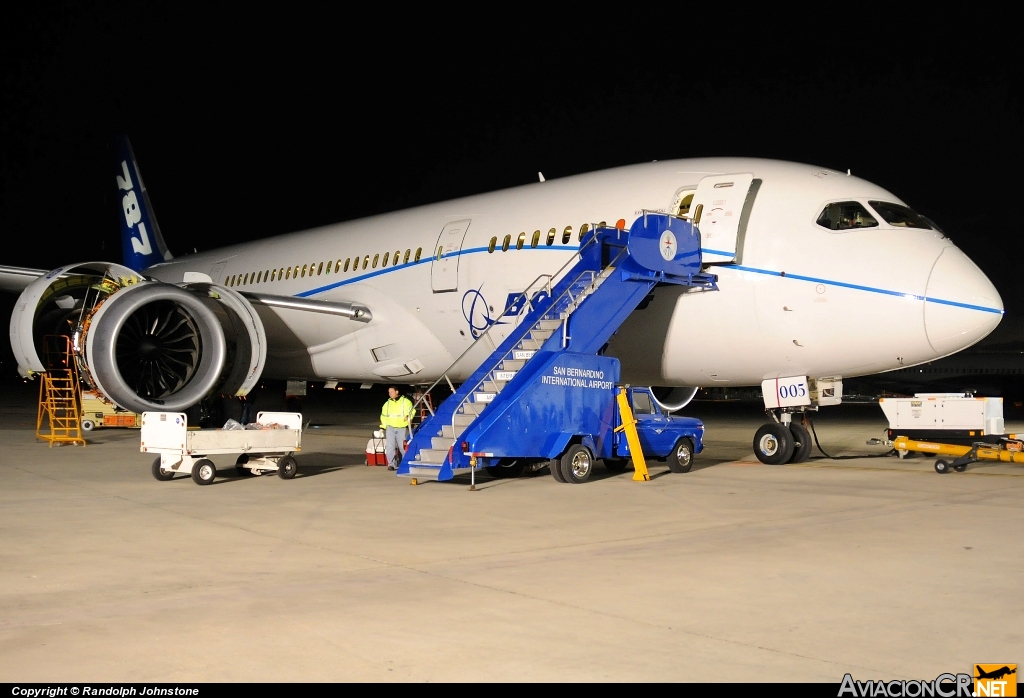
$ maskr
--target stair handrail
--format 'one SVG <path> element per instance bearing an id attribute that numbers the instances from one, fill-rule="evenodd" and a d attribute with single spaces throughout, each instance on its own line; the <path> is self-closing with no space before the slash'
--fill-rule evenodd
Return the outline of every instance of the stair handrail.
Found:
<path id="1" fill-rule="evenodd" d="M 509 301 L 499 317 L 503 316 L 522 299 L 529 301 L 529 294 L 534 285 L 539 281 L 546 278 L 548 283 L 546 285 L 550 294 L 552 280 L 569 267 L 576 264 L 584 249 L 597 241 L 597 236 L 593 235 L 588 237 L 578 249 L 558 270 L 551 274 L 544 273 L 537 276 L 524 290 Z M 493 322 L 447 367 L 440 377 L 433 382 L 413 405 L 413 412 L 424 401 L 427 395 L 445 379 L 454 394 L 455 390 L 448 374 L 461 360 L 481 342 L 498 323 Z M 431 416 L 435 416 L 432 408 L 428 403 L 427 408 Z"/>
<path id="2" fill-rule="evenodd" d="M 576 302 L 578 297 L 585 295 L 581 292 L 576 298 L 572 294 L 573 288 L 579 280 L 589 274 L 591 286 L 604 270 L 598 271 L 588 269 L 583 271 L 567 285 L 563 292 L 557 298 L 553 298 L 547 311 L 531 326 L 530 331 L 537 327 L 546 317 L 550 312 L 557 312 L 558 302 L 567 295 L 571 301 L 570 305 Z M 482 376 L 465 395 L 452 412 L 452 423 L 453 433 L 455 428 L 454 419 L 459 409 L 469 402 L 469 399 L 478 388 L 489 379 L 498 365 L 507 358 L 509 354 L 515 351 L 515 345 L 492 363 L 491 367 L 483 372 Z M 605 268 L 618 266 L 618 262 L 627 251 L 625 246 Z M 575 308 L 568 311 L 566 318 L 574 312 Z M 596 235 L 590 240 L 597 240 Z"/>

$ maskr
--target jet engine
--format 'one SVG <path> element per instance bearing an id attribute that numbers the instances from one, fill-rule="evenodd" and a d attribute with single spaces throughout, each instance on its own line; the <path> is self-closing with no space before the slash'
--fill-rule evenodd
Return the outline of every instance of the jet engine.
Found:
<path id="1" fill-rule="evenodd" d="M 260 378 L 266 358 L 267 344 L 263 323 L 248 300 L 231 289 L 207 283 L 172 284 L 149 280 L 120 264 L 91 263 L 59 268 L 36 280 L 23 291 L 11 319 L 11 341 L 23 376 L 45 371 L 41 353 L 45 335 L 62 334 L 69 337 L 83 377 L 93 387 L 117 405 L 131 411 L 182 411 L 211 394 L 246 395 Z"/>
<path id="2" fill-rule="evenodd" d="M 683 409 L 692 400 L 699 388 L 693 387 L 652 387 L 652 392 L 655 400 L 661 409 L 670 413 Z"/>

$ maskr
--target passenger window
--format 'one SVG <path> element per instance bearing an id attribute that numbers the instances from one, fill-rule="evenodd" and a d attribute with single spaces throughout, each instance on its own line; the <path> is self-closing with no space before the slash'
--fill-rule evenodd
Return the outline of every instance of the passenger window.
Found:
<path id="1" fill-rule="evenodd" d="M 376 269 L 378 264 L 379 256 L 379 254 L 375 254 L 373 260 L 372 264 L 372 268 Z M 364 267 L 365 269 L 365 264 Z"/>
<path id="2" fill-rule="evenodd" d="M 307 269 L 307 265 L 303 264 L 301 271 L 301 277 L 305 279 Z"/>
<path id="3" fill-rule="evenodd" d="M 286 274 L 285 278 L 288 279 L 292 278 L 291 277 L 292 271 L 291 267 L 290 267 L 286 269 Z"/>
<path id="4" fill-rule="evenodd" d="M 525 243 L 526 236 L 525 232 L 521 232 L 517 239 L 516 248 L 517 250 L 521 250 Z"/>
<path id="5" fill-rule="evenodd" d="M 578 238 L 581 243 L 589 228 L 589 224 L 583 224 L 580 229 Z"/>
<path id="6" fill-rule="evenodd" d="M 649 394 L 644 392 L 636 392 L 632 394 L 633 410 L 634 414 L 654 414 L 654 408 Z"/>
<path id="7" fill-rule="evenodd" d="M 497 242 L 497 237 L 495 236 L 490 239 L 490 241 L 488 247 L 488 251 L 489 253 L 493 253 L 495 249 Z"/>
<path id="8" fill-rule="evenodd" d="M 539 244 L 540 236 L 540 230 L 536 230 L 533 235 L 531 243 L 531 248 L 537 248 Z"/>
<path id="9" fill-rule="evenodd" d="M 437 250 L 436 257 L 436 261 L 440 261 L 442 259 L 443 251 L 443 246 L 439 246 Z"/>
<path id="10" fill-rule="evenodd" d="M 247 272 L 244 276 L 242 285 L 246 285 L 248 281 L 248 274 Z"/>
<path id="11" fill-rule="evenodd" d="M 369 265 L 370 258 L 369 255 L 366 255 L 363 260 L 362 267 L 363 270 L 367 269 Z"/>
<path id="12" fill-rule="evenodd" d="M 502 250 L 503 252 L 508 250 L 510 245 L 511 239 L 510 233 L 503 238 Z"/>
<path id="13" fill-rule="evenodd" d="M 332 264 L 332 260 L 328 260 L 326 265 L 326 269 L 325 270 L 326 274 L 330 274 L 331 272 Z"/>
<path id="14" fill-rule="evenodd" d="M 422 248 L 417 248 L 414 261 L 417 263 L 420 261 L 421 257 Z"/>
<path id="15" fill-rule="evenodd" d="M 387 267 L 390 255 L 390 252 L 385 252 L 382 262 L 382 267 Z"/>
<path id="16" fill-rule="evenodd" d="M 572 231 L 572 226 L 568 226 L 563 230 L 562 239 L 562 244 L 564 245 L 569 243 L 571 239 Z"/>
<path id="17" fill-rule="evenodd" d="M 275 269 L 276 270 L 271 270 L 271 275 L 270 280 L 271 282 L 276 281 L 277 270 Z"/>
<path id="18" fill-rule="evenodd" d="M 879 222 L 858 202 L 850 201 L 829 204 L 825 207 L 816 222 L 820 226 L 830 230 L 844 230 L 877 226 Z"/>
<path id="19" fill-rule="evenodd" d="M 868 201 L 870 205 L 890 226 L 925 229 L 939 229 L 930 220 L 907 207 L 899 204 L 877 201 Z"/>
<path id="20" fill-rule="evenodd" d="M 400 254 L 400 250 L 396 250 L 396 251 L 393 258 L 393 266 L 397 266 L 399 264 Z"/>
<path id="21" fill-rule="evenodd" d="M 556 228 L 551 228 L 548 232 L 546 242 L 546 246 L 552 246 L 555 240 L 556 234 Z"/>
<path id="22" fill-rule="evenodd" d="M 259 272 L 257 275 L 257 283 L 259 283 L 262 279 L 263 272 Z"/>
<path id="23" fill-rule="evenodd" d="M 348 272 L 350 264 L 350 259 L 346 258 L 343 271 Z"/>
<path id="24" fill-rule="evenodd" d="M 403 264 L 408 264 L 410 259 L 411 251 L 411 249 L 407 249 L 404 256 L 403 260 Z"/>
<path id="25" fill-rule="evenodd" d="M 335 273 L 341 273 L 342 271 L 342 261 L 343 260 L 339 259 L 335 261 Z M 347 271 L 348 260 L 346 258 L 346 266 L 345 270 Z"/>
<path id="26" fill-rule="evenodd" d="M 317 276 L 322 275 L 323 271 L 324 263 L 320 262 L 317 269 Z"/>

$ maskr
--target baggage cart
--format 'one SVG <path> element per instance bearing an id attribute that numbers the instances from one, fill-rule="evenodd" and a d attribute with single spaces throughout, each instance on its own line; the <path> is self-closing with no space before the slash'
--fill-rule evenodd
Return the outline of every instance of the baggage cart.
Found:
<path id="1" fill-rule="evenodd" d="M 254 475 L 275 471 L 283 479 L 292 479 L 297 471 L 297 462 L 292 454 L 301 450 L 302 415 L 298 413 L 280 412 L 258 412 L 256 424 L 265 428 L 257 429 L 188 429 L 186 414 L 171 412 L 144 412 L 142 418 L 140 452 L 160 454 L 152 466 L 152 474 L 157 480 L 168 481 L 178 473 L 189 474 L 198 485 L 210 485 L 216 476 L 216 468 L 208 456 L 222 454 L 239 453 L 235 466 L 239 475 Z"/>

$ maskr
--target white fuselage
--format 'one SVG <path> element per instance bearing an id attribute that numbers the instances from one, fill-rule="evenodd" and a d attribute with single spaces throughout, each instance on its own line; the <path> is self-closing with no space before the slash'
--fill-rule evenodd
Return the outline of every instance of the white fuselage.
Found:
<path id="1" fill-rule="evenodd" d="M 718 292 L 685 293 L 673 288 L 657 289 L 654 300 L 631 316 L 608 347 L 623 362 L 623 381 L 655 385 L 758 385 L 764 378 L 790 375 L 847 376 L 870 374 L 932 360 L 972 345 L 995 328 L 1002 316 L 1002 302 L 989 280 L 938 231 L 887 226 L 838 231 L 824 229 L 815 222 L 826 203 L 838 201 L 901 201 L 884 189 L 856 177 L 805 165 L 757 159 L 697 159 L 649 163 L 571 177 L 405 210 L 184 257 L 149 268 L 145 273 L 168 282 L 181 283 L 185 272 L 199 272 L 240 291 L 363 303 L 373 311 L 371 323 L 301 311 L 261 308 L 271 350 L 265 373 L 269 377 L 422 383 L 434 380 L 473 342 L 473 335 L 500 316 L 510 294 L 522 291 L 540 275 L 560 269 L 578 249 L 580 226 L 625 219 L 627 227 L 643 210 L 670 211 L 680 190 L 693 189 L 707 174 L 750 173 L 760 181 L 735 263 L 711 266 L 719 276 Z M 462 244 L 435 260 L 441 231 L 459 221 L 469 221 Z M 278 271 L 299 268 L 299 274 L 280 280 Z M 563 245 L 563 232 L 570 225 L 572 238 Z M 487 251 L 492 237 L 498 239 L 495 251 Z M 539 231 L 539 246 L 531 247 L 535 231 Z M 545 244 L 553 227 L 554 245 Z M 521 232 L 526 244 L 516 249 Z"/>

